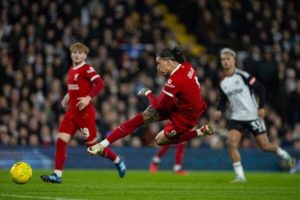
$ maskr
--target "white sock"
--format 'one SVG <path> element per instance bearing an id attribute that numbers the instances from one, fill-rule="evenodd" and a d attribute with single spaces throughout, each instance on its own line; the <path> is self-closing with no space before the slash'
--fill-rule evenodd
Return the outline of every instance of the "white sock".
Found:
<path id="1" fill-rule="evenodd" d="M 279 147 L 278 146 L 276 153 L 280 158 L 285 159 L 285 160 L 290 158 L 290 155 L 284 150 Z"/>
<path id="2" fill-rule="evenodd" d="M 197 135 L 198 136 L 204 136 L 204 133 L 201 132 L 200 129 L 196 129 Z"/>
<path id="3" fill-rule="evenodd" d="M 113 162 L 116 164 L 120 162 L 120 157 L 118 155 L 115 160 Z"/>
<path id="4" fill-rule="evenodd" d="M 62 177 L 62 170 L 59 170 L 55 169 L 54 172 L 58 177 Z"/>
<path id="5" fill-rule="evenodd" d="M 175 164 L 173 168 L 174 171 L 176 172 L 182 169 L 182 165 L 176 164 Z"/>
<path id="6" fill-rule="evenodd" d="M 110 144 L 110 142 L 106 139 L 103 140 L 99 143 L 105 148 L 109 146 Z"/>
<path id="7" fill-rule="evenodd" d="M 154 156 L 152 160 L 153 163 L 158 164 L 159 164 L 161 160 L 158 156 Z"/>
<path id="8" fill-rule="evenodd" d="M 241 162 L 236 162 L 234 163 L 233 164 L 234 172 L 235 172 L 237 176 L 241 178 L 245 178 L 244 172 Z"/>

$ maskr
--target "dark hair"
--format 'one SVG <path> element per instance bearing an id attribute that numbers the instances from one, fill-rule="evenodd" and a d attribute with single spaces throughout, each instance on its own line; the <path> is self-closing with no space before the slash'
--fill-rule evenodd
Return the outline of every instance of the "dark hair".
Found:
<path id="1" fill-rule="evenodd" d="M 177 61 L 178 63 L 182 63 L 186 60 L 184 56 L 179 50 L 176 46 L 175 48 L 172 49 L 168 48 L 163 49 L 162 52 L 157 56 L 163 59 L 169 59 Z"/>

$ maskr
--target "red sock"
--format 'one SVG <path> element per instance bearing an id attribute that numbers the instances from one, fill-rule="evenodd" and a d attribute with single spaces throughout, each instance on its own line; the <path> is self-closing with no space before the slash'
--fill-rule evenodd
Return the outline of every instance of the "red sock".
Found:
<path id="1" fill-rule="evenodd" d="M 181 143 L 177 145 L 176 148 L 175 160 L 175 164 L 182 165 L 184 154 L 185 143 Z"/>
<path id="2" fill-rule="evenodd" d="M 107 158 L 111 160 L 112 161 L 114 161 L 117 157 L 116 153 L 113 152 L 110 148 L 106 147 L 107 148 L 104 148 L 102 155 L 102 156 Z"/>
<path id="3" fill-rule="evenodd" d="M 156 155 L 157 157 L 161 158 L 165 155 L 167 151 L 170 147 L 172 145 L 166 145 L 161 147 L 160 147 Z"/>
<path id="4" fill-rule="evenodd" d="M 117 128 L 113 130 L 111 134 L 106 138 L 110 143 L 111 144 L 117 140 L 126 136 L 132 133 L 135 129 L 144 124 L 144 120 L 142 115 L 141 114 L 137 114 L 136 116 L 131 119 L 127 121 L 126 121 Z"/>
<path id="5" fill-rule="evenodd" d="M 66 161 L 67 151 L 67 143 L 62 140 L 63 139 L 58 138 L 56 145 L 55 162 L 55 169 L 59 170 L 63 170 L 65 159 Z"/>
<path id="6" fill-rule="evenodd" d="M 170 140 L 170 144 L 178 144 L 192 139 L 196 137 L 197 137 L 197 131 L 195 130 L 191 130 L 189 131 L 179 135 L 178 137 Z"/>

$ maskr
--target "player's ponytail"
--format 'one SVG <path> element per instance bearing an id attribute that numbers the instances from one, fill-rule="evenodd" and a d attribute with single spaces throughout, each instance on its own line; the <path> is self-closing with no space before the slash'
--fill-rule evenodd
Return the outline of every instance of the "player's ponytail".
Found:
<path id="1" fill-rule="evenodd" d="M 183 55 L 176 46 L 175 48 L 172 49 L 168 48 L 163 49 L 161 53 L 157 56 L 160 58 L 165 59 L 169 59 L 177 61 L 179 63 L 183 63 L 185 61 L 185 57 Z"/>

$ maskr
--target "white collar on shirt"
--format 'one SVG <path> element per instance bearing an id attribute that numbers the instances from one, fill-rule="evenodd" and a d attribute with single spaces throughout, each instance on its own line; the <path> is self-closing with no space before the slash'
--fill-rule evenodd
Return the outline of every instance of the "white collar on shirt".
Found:
<path id="1" fill-rule="evenodd" d="M 74 71 L 75 70 L 78 69 L 87 63 L 84 62 L 76 66 L 73 66 Z"/>
<path id="2" fill-rule="evenodd" d="M 181 64 L 180 64 L 177 66 L 176 67 L 170 74 L 171 76 L 173 74 L 180 68 Z"/>

